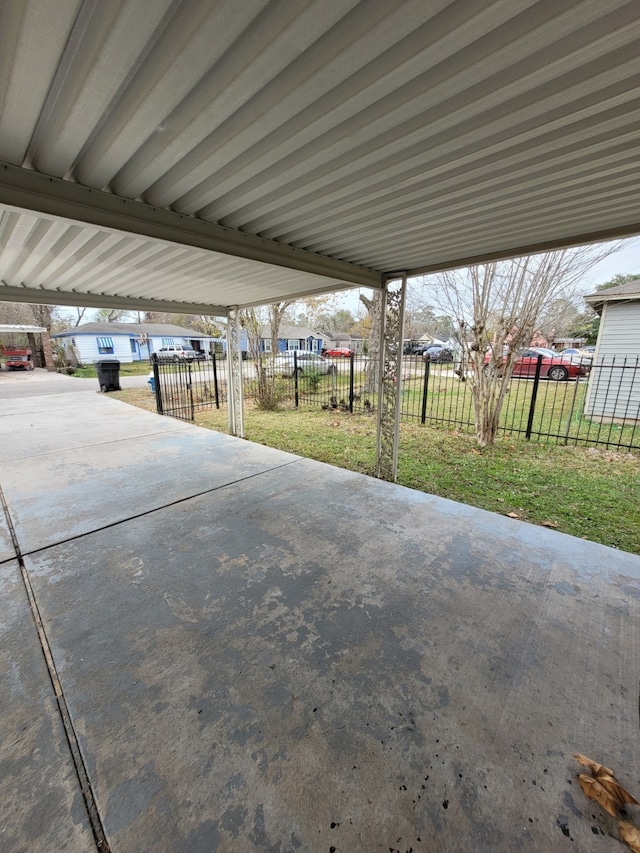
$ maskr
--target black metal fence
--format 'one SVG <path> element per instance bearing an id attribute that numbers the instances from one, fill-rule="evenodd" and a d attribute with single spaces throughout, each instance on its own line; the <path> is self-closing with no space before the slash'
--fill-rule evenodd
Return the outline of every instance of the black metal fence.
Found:
<path id="1" fill-rule="evenodd" d="M 218 409 L 227 403 L 227 384 L 224 370 L 220 371 L 220 360 L 214 355 L 202 360 L 187 361 L 183 360 L 171 361 L 158 360 L 157 354 L 152 354 L 152 365 L 156 403 L 158 413 L 193 422 L 196 412 L 214 408 Z"/>
<path id="2" fill-rule="evenodd" d="M 261 363 L 262 377 L 258 373 L 258 369 L 253 362 L 243 363 L 243 394 L 245 399 L 258 402 L 266 384 L 269 390 L 265 396 L 267 407 L 271 401 L 281 406 L 291 406 L 295 408 L 321 408 L 327 410 L 333 409 L 353 413 L 371 412 L 375 410 L 377 393 L 370 388 L 374 381 L 370 373 L 370 363 L 366 357 L 353 354 L 348 357 L 325 358 L 313 353 L 292 351 Z"/>
<path id="3" fill-rule="evenodd" d="M 554 441 L 559 444 L 596 445 L 627 449 L 640 449 L 640 357 L 602 359 L 596 364 L 583 360 L 585 375 L 558 381 L 545 377 L 540 355 L 531 376 L 513 376 L 501 412 L 499 432 L 537 440 Z M 423 363 L 420 358 L 411 357 L 404 362 L 401 418 L 414 422 L 474 430 L 474 410 L 472 392 L 460 363 Z"/>
<path id="4" fill-rule="evenodd" d="M 636 450 L 640 449 L 640 358 L 635 358 L 600 360 L 597 364 L 585 363 L 588 374 L 577 379 L 557 381 L 543 377 L 540 358 L 532 377 L 513 377 L 501 413 L 499 432 L 539 440 L 578 445 L 598 445 Z M 320 359 L 312 354 L 294 352 L 285 356 L 267 359 L 258 367 L 250 360 L 242 362 L 244 399 L 257 405 L 332 410 L 351 413 L 374 413 L 378 405 L 369 359 L 355 354 L 348 358 Z M 403 358 L 401 418 L 406 421 L 472 431 L 474 427 L 474 409 L 470 385 L 460 364 L 426 362 L 418 355 Z M 158 412 L 193 422 L 196 413 L 227 406 L 226 361 L 215 355 L 203 361 L 183 362 L 160 362 L 153 356 L 155 393 Z"/>

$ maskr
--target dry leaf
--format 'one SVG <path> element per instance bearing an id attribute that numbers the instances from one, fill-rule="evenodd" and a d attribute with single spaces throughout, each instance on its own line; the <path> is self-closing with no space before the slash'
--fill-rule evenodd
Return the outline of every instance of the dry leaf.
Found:
<path id="1" fill-rule="evenodd" d="M 616 779 L 612 770 L 582 754 L 578 753 L 574 757 L 581 765 L 585 766 L 591 770 L 592 776 L 581 774 L 577 777 L 581 787 L 587 798 L 595 800 L 612 816 L 616 818 L 618 810 L 623 808 L 625 804 L 633 804 L 640 805 L 634 797 L 620 785 Z"/>
<path id="2" fill-rule="evenodd" d="M 601 772 L 607 775 L 614 777 L 614 771 L 580 753 L 578 753 L 573 756 L 576 761 L 583 766 L 589 767 L 594 777 L 598 775 Z"/>
<path id="3" fill-rule="evenodd" d="M 597 802 L 613 817 L 617 817 L 617 803 L 595 778 L 586 774 L 579 774 L 578 779 L 579 783 L 586 797 Z"/>
<path id="4" fill-rule="evenodd" d="M 581 764 L 589 768 L 593 776 L 618 805 L 618 808 L 622 808 L 624 804 L 631 804 L 640 805 L 636 799 L 624 788 L 620 784 L 615 777 L 613 770 L 581 754 L 577 754 L 573 757 Z"/>
<path id="5" fill-rule="evenodd" d="M 541 526 L 544 526 L 550 528 L 557 528 L 558 524 L 550 520 L 546 520 L 541 522 Z"/>
<path id="6" fill-rule="evenodd" d="M 513 518 L 518 518 L 520 517 L 517 513 L 513 512 L 509 512 L 507 515 L 508 517 Z"/>
<path id="7" fill-rule="evenodd" d="M 634 853 L 640 853 L 640 830 L 628 822 L 623 821 L 619 823 L 619 837 L 622 842 L 626 843 L 633 852 Z"/>
<path id="8" fill-rule="evenodd" d="M 626 804 L 632 804 L 639 805 L 638 801 L 624 788 L 621 786 L 614 776 L 605 774 L 601 770 L 596 777 L 597 780 L 610 796 L 619 803 L 619 808 L 621 808 Z"/>

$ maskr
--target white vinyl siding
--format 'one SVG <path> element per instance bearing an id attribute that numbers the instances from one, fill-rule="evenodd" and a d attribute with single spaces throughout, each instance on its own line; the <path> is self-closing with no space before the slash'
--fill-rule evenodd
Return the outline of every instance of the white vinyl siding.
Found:
<path id="1" fill-rule="evenodd" d="M 74 337 L 76 343 L 75 348 L 80 362 L 84 364 L 90 364 L 103 359 L 116 359 L 120 361 L 129 363 L 133 361 L 129 336 L 117 335 L 112 334 L 101 336 L 95 334 L 86 334 L 76 333 Z M 106 354 L 100 353 L 98 347 L 98 338 L 107 337 L 112 338 L 114 352 Z"/>
<path id="2" fill-rule="evenodd" d="M 590 375 L 588 392 L 585 404 L 585 415 L 596 418 L 635 420 L 640 419 L 640 369 L 635 367 L 640 356 L 640 301 L 628 302 L 609 302 L 604 304 L 601 319 L 600 329 L 594 361 L 594 367 Z"/>

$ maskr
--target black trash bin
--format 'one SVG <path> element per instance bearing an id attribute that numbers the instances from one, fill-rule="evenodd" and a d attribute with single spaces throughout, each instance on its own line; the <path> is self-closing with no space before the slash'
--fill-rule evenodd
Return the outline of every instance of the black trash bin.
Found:
<path id="1" fill-rule="evenodd" d="M 119 374 L 120 364 L 119 360 L 101 360 L 96 363 L 99 384 L 101 392 L 117 391 L 121 390 L 119 379 Z"/>

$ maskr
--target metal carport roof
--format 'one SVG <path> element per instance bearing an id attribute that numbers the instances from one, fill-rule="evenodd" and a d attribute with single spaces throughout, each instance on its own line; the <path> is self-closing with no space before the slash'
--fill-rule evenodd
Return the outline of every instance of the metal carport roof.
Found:
<path id="1" fill-rule="evenodd" d="M 253 304 L 353 285 L 380 286 L 385 274 L 404 270 L 414 274 L 542 249 L 640 232 L 638 146 L 640 123 L 640 6 L 637 0 L 457 0 L 215 0 L 125 0 L 103 3 L 92 0 L 5 0 L 0 9 L 0 299 L 190 311 Z"/>

